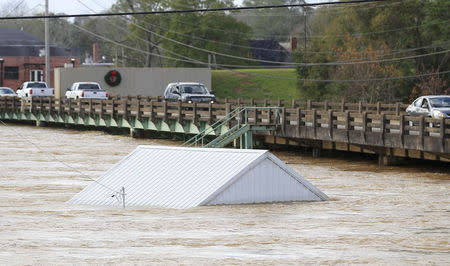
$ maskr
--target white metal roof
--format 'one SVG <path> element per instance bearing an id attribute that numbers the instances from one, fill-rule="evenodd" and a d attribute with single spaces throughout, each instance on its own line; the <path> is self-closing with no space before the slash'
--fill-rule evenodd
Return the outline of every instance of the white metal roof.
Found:
<path id="1" fill-rule="evenodd" d="M 109 189 L 119 192 L 123 186 L 125 190 L 125 201 L 127 206 L 156 206 L 172 208 L 189 208 L 202 205 L 246 203 L 304 200 L 327 200 L 327 196 L 270 153 L 264 150 L 212 149 L 172 147 L 162 146 L 140 146 L 126 157 L 95 182 L 86 187 L 83 191 L 73 197 L 69 202 L 77 204 L 104 205 L 122 205 L 120 193 L 115 193 Z"/>

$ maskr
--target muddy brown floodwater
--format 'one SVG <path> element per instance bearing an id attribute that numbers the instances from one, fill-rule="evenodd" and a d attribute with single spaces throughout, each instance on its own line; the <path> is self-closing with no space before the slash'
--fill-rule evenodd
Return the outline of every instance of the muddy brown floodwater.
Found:
<path id="1" fill-rule="evenodd" d="M 450 265 L 450 173 L 444 164 L 437 168 L 424 166 L 379 168 L 374 161 L 334 158 L 313 159 L 299 153 L 276 151 L 277 155 L 328 195 L 333 200 L 319 203 L 298 203 L 200 207 L 186 210 L 165 209 L 150 207 L 125 209 L 72 205 L 65 202 L 92 181 L 72 169 L 76 169 L 93 178 L 98 177 L 138 145 L 179 145 L 173 141 L 137 139 L 94 131 L 80 131 L 52 128 L 41 128 L 25 125 L 11 124 L 7 127 L 0 126 L 0 265 L 47 264 L 182 264 L 188 265 L 209 264 L 385 264 L 399 265 L 420 264 Z"/>

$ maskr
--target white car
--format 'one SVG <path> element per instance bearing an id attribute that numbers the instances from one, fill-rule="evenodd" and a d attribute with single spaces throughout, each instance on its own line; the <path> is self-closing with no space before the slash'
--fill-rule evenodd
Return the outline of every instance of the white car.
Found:
<path id="1" fill-rule="evenodd" d="M 17 97 L 17 95 L 11 88 L 5 87 L 0 87 L 0 96 L 13 97 Z"/>
<path id="2" fill-rule="evenodd" d="M 16 92 L 19 97 L 50 97 L 54 96 L 54 89 L 47 86 L 47 83 L 43 82 L 38 82 L 30 81 L 22 84 L 22 85 Z"/>
<path id="3" fill-rule="evenodd" d="M 69 99 L 108 99 L 108 95 L 109 96 L 107 91 L 103 90 L 99 84 L 94 82 L 77 82 L 72 84 L 71 88 L 67 89 L 66 96 Z"/>
<path id="4" fill-rule="evenodd" d="M 450 96 L 443 95 L 439 96 L 430 95 L 428 96 L 423 96 L 416 99 L 412 104 L 407 107 L 406 112 L 412 115 L 419 115 L 428 116 L 434 118 L 450 118 Z"/>

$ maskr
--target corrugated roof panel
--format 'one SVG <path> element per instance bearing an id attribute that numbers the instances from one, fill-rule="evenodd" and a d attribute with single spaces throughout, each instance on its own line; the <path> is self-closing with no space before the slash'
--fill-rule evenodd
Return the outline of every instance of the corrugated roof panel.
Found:
<path id="1" fill-rule="evenodd" d="M 72 203 L 104 205 L 117 205 L 121 204 L 116 197 L 110 197 L 114 193 L 99 185 L 102 184 L 117 191 L 125 187 L 127 206 L 142 205 L 151 205 L 163 207 L 186 208 L 196 206 L 211 194 L 221 187 L 233 176 L 243 169 L 250 163 L 266 153 L 266 151 L 250 151 L 244 152 L 240 150 L 226 149 L 197 149 L 149 146 L 140 146 L 133 152 L 110 170 L 101 178 L 73 198 Z"/>
<path id="2" fill-rule="evenodd" d="M 188 208 L 206 204 L 239 203 L 277 201 L 296 200 L 325 200 L 326 196 L 282 162 L 268 152 L 263 150 L 211 149 L 152 146 L 139 146 L 138 148 L 105 173 L 105 175 L 73 197 L 69 202 L 79 204 L 110 205 L 122 205 L 120 193 L 122 187 L 125 188 L 127 206 L 143 206 L 147 205 L 174 208 Z M 253 195 L 254 200 L 244 201 L 249 197 L 243 197 L 237 193 Z M 233 187 L 236 182 L 243 184 L 239 188 Z M 228 195 L 222 199 L 219 194 Z M 222 200 L 213 201 L 216 197 Z M 243 177 L 248 176 L 243 180 L 238 180 Z"/>

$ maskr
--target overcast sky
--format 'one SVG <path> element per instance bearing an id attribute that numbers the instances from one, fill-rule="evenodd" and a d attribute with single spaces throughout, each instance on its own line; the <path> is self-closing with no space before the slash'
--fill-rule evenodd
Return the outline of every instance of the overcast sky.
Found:
<path id="1" fill-rule="evenodd" d="M 51 12 L 60 13 L 72 14 L 81 13 L 90 13 L 91 11 L 80 3 L 81 2 L 88 6 L 97 12 L 103 11 L 105 8 L 109 8 L 116 0 L 49 0 L 49 8 Z M 45 0 L 24 0 L 28 8 L 31 12 L 28 13 L 42 12 L 44 9 Z M 23 1 L 23 0 L 0 0 L 0 7 L 2 3 L 11 2 L 19 3 Z M 308 3 L 321 2 L 325 2 L 330 0 L 309 0 Z M 235 0 L 236 4 L 241 4 L 242 0 Z"/>

